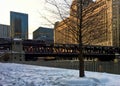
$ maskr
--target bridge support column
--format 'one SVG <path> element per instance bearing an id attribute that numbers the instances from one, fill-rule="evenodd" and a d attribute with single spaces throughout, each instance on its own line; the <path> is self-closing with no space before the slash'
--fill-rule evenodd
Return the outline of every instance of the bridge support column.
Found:
<path id="1" fill-rule="evenodd" d="M 23 49 L 22 40 L 20 39 L 14 39 L 12 43 L 12 44 L 11 57 L 10 55 L 11 59 L 12 62 L 24 61 L 25 59 L 25 55 Z"/>

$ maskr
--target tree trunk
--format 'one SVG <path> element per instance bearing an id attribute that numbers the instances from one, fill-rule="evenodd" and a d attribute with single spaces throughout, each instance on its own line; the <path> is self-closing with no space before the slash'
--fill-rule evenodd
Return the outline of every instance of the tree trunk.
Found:
<path id="1" fill-rule="evenodd" d="M 78 0 L 78 18 L 79 20 L 78 21 L 79 25 L 78 23 L 79 28 L 78 26 L 79 30 L 78 33 L 79 31 L 79 37 L 78 35 L 79 41 L 78 40 L 79 43 L 79 57 L 78 55 L 79 61 L 79 77 L 84 77 L 85 76 L 84 69 L 84 60 L 83 55 L 82 42 L 82 0 Z"/>

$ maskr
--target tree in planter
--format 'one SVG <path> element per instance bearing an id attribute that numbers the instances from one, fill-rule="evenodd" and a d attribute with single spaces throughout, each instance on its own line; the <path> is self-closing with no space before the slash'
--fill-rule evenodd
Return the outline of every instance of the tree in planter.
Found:
<path id="1" fill-rule="evenodd" d="M 64 1 L 64 5 L 63 2 L 58 4 L 56 1 L 57 0 L 52 0 L 52 2 L 48 0 L 45 1 L 56 8 L 57 12 L 56 12 L 49 10 L 50 11 L 55 14 L 59 16 L 60 17 L 62 21 L 55 24 L 55 29 L 54 27 L 55 33 L 55 43 L 70 44 L 79 44 L 79 63 L 80 63 L 79 67 L 81 71 L 79 75 L 80 77 L 84 77 L 84 62 L 82 49 L 82 45 L 105 45 L 105 43 L 107 43 L 108 39 L 107 41 L 108 36 L 107 34 L 109 30 L 108 29 L 110 25 L 110 23 L 108 23 L 107 14 L 107 10 L 108 8 L 106 4 L 106 1 L 101 1 L 93 2 L 90 0 L 83 0 L 85 1 L 79 0 L 74 0 L 72 4 L 73 5 L 69 5 L 68 1 L 66 0 L 62 0 Z M 67 8 L 71 8 L 70 13 L 68 12 Z M 50 20 L 45 17 L 44 18 L 48 20 Z M 70 16 L 67 15 L 70 14 Z"/>

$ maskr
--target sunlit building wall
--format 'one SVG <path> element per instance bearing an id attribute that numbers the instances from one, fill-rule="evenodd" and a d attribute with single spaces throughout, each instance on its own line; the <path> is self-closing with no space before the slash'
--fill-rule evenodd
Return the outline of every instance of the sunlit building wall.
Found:
<path id="1" fill-rule="evenodd" d="M 75 32 L 71 30 L 73 29 L 74 30 L 75 29 L 77 24 L 76 25 L 77 17 L 76 19 L 77 13 L 76 14 L 77 5 L 76 7 L 77 0 L 73 0 L 73 2 L 71 6 L 70 12 L 70 16 L 62 21 L 58 22 L 56 22 L 54 29 L 54 35 L 55 33 L 54 38 L 54 43 L 69 44 L 78 44 L 78 40 L 76 39 L 78 39 L 76 34 L 76 30 Z M 86 0 L 83 6 L 85 7 L 83 8 L 87 7 L 90 3 L 93 3 L 93 1 L 91 0 Z"/>
<path id="2" fill-rule="evenodd" d="M 120 0 L 111 0 L 113 1 L 109 0 L 108 1 L 108 3 L 111 8 L 109 8 L 108 15 L 110 17 L 109 21 L 112 22 L 111 28 L 112 32 L 111 31 L 112 35 L 112 42 L 114 46 L 120 46 Z M 111 16 L 110 14 L 111 11 Z"/>
<path id="3" fill-rule="evenodd" d="M 88 31 L 84 32 L 84 30 L 83 33 L 87 35 L 84 36 L 83 34 L 82 41 L 83 39 L 83 44 L 96 45 L 113 46 L 120 46 L 120 0 L 98 0 L 95 2 L 93 2 L 88 5 L 84 10 L 87 10 L 85 14 L 86 16 L 83 17 L 83 23 L 85 23 L 87 18 L 89 18 L 88 22 L 87 20 L 86 28 L 83 27 L 83 30 L 87 29 L 86 30 Z M 55 32 L 54 42 L 57 43 L 66 43 L 75 44 L 79 42 L 76 39 L 75 41 L 76 37 L 75 34 L 71 34 L 69 30 L 70 30 L 69 26 L 73 24 L 77 21 L 77 18 L 75 16 L 71 16 L 72 15 L 77 15 L 72 10 L 71 8 L 70 14 L 70 17 L 66 18 L 64 21 L 58 22 L 55 24 L 54 34 Z M 95 16 L 93 20 L 90 21 L 90 16 L 95 15 L 95 14 L 100 16 Z M 71 23 L 71 20 L 75 22 L 73 23 Z M 63 37 L 64 34 L 68 36 Z M 77 8 L 73 6 L 74 4 L 71 5 L 75 8 Z M 97 26 L 95 25 L 98 24 Z M 76 26 L 75 24 L 74 27 Z M 61 39 L 64 38 L 63 40 Z M 68 33 L 69 35 L 67 35 Z M 91 10 L 93 11 L 90 11 Z M 92 23 L 93 22 L 95 23 Z"/>
<path id="4" fill-rule="evenodd" d="M 28 39 L 28 14 L 15 12 L 11 11 L 10 14 L 10 19 L 11 33 L 11 37 L 14 38 Z"/>

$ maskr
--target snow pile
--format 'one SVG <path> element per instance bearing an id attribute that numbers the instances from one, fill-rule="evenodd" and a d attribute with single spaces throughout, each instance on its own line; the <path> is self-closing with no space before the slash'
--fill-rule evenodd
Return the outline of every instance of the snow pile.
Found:
<path id="1" fill-rule="evenodd" d="M 79 71 L 77 70 L 62 69 L 58 68 L 44 67 L 38 66 L 26 65 L 10 63 L 0 63 L 0 86 L 120 86 L 120 75 L 117 75 L 105 73 L 89 72 L 85 71 L 86 77 L 82 78 L 79 78 Z"/>
<path id="2" fill-rule="evenodd" d="M 99 80 L 93 78 L 89 78 L 83 77 L 85 78 L 79 78 L 75 79 L 77 78 L 72 79 L 64 80 L 61 81 L 62 84 L 60 85 L 65 86 L 100 86 L 100 84 Z"/>

